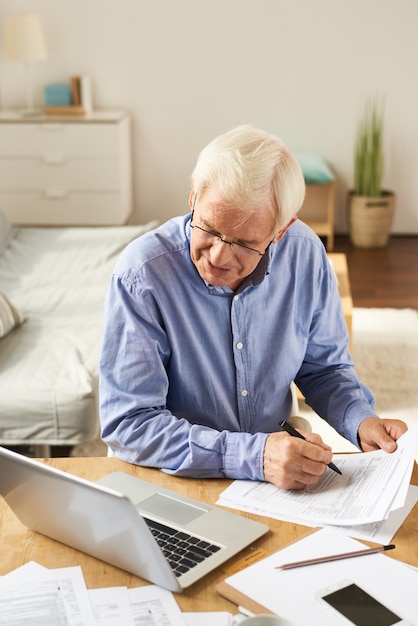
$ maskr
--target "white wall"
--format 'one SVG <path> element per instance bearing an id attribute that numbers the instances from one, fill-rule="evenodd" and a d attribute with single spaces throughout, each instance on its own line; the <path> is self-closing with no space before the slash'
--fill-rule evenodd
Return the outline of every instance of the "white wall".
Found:
<path id="1" fill-rule="evenodd" d="M 134 222 L 143 222 L 155 217 L 161 220 L 187 211 L 189 180 L 199 150 L 216 135 L 239 123 L 252 123 L 280 136 L 291 150 L 322 153 L 337 174 L 337 231 L 346 230 L 346 193 L 352 182 L 352 157 L 355 126 L 367 98 L 378 94 L 386 99 L 386 164 L 384 186 L 396 190 L 397 208 L 393 232 L 418 234 L 418 85 L 417 74 L 418 48 L 418 0 L 231 0 L 0 0 L 0 22 L 11 11 L 38 11 L 43 21 L 50 57 L 34 67 L 35 101 L 41 106 L 45 84 L 67 81 L 72 74 L 89 73 L 93 79 L 96 108 L 125 108 L 132 114 L 134 125 Z M 0 59 L 2 109 L 24 106 L 23 76 L 20 64 Z"/>

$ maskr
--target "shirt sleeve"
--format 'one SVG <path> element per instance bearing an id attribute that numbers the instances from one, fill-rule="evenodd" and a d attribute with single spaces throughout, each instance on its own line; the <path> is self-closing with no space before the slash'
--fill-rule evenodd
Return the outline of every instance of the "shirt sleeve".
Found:
<path id="1" fill-rule="evenodd" d="M 157 309 L 147 297 L 139 298 L 137 290 L 134 295 L 118 277 L 112 276 L 105 308 L 105 325 L 100 365 L 100 414 L 103 440 L 113 449 L 117 457 L 134 464 L 157 467 L 168 473 L 183 476 L 264 480 L 263 456 L 267 434 L 221 431 L 174 416 L 166 407 L 166 397 L 169 383 L 166 370 L 166 364 L 170 357 L 170 348 Z"/>
<path id="2" fill-rule="evenodd" d="M 355 371 L 353 361 L 349 351 L 349 335 L 344 317 L 335 277 L 328 261 L 324 258 L 323 271 L 311 296 L 316 299 L 316 303 L 304 360 L 296 378 L 296 382 L 304 396 L 307 403 L 311 407 L 343 436 L 359 447 L 357 435 L 360 423 L 367 417 L 377 415 L 374 409 L 375 401 L 371 392 L 362 382 Z"/>

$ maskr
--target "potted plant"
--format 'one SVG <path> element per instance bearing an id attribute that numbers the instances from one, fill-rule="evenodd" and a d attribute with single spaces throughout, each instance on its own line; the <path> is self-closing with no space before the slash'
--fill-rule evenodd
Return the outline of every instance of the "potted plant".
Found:
<path id="1" fill-rule="evenodd" d="M 349 192 L 349 218 L 350 240 L 354 246 L 366 248 L 383 247 L 388 243 L 393 218 L 395 197 L 393 192 L 382 189 L 382 181 L 384 160 L 383 149 L 383 116 L 382 109 L 374 101 L 366 105 L 364 115 L 359 124 L 355 144 L 354 167 L 354 189 Z"/>

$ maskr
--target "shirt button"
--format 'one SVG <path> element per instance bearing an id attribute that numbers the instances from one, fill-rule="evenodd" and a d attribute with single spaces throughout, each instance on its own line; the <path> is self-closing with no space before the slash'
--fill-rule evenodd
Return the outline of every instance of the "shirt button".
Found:
<path id="1" fill-rule="evenodd" d="M 243 344 L 242 342 L 238 342 L 236 345 L 236 347 L 239 351 L 240 350 L 243 348 Z"/>
<path id="2" fill-rule="evenodd" d="M 236 295 L 233 297 L 234 301 L 238 301 L 239 299 L 239 295 Z"/>
<path id="3" fill-rule="evenodd" d="M 248 391 L 244 389 L 244 390 L 241 391 L 241 395 L 244 397 L 246 397 L 248 395 Z"/>

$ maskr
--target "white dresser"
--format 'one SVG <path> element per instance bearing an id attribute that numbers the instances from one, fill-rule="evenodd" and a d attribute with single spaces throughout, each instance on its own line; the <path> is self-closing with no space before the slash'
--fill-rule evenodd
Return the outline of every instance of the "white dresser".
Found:
<path id="1" fill-rule="evenodd" d="M 30 225 L 116 225 L 126 223 L 132 210 L 131 139 L 130 116 L 124 112 L 98 111 L 84 117 L 39 117 L 25 118 L 16 113 L 8 112 L 0 113 L 0 208 L 12 223 Z"/>

